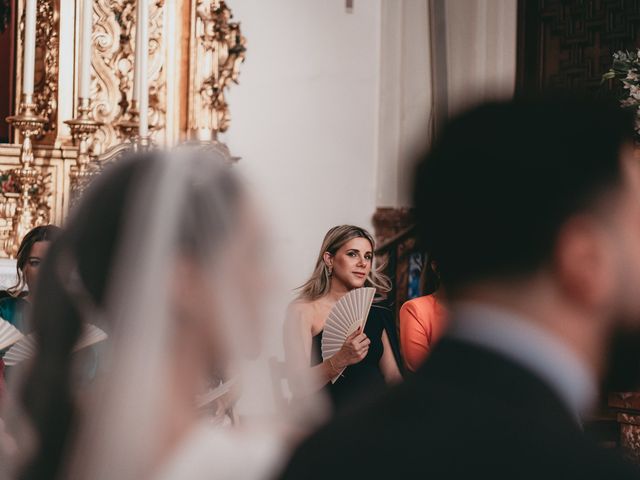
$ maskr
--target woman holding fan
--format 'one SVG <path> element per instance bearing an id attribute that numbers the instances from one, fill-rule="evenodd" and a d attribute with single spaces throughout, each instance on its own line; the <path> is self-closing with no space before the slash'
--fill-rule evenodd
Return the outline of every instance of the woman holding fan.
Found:
<path id="1" fill-rule="evenodd" d="M 326 388 L 335 407 L 340 408 L 358 397 L 386 384 L 401 381 L 401 376 L 385 325 L 391 313 L 388 309 L 374 305 L 370 309 L 363 332 L 360 328 L 346 338 L 342 347 L 334 356 L 322 360 L 320 352 L 325 323 L 334 306 L 345 295 L 354 289 L 364 287 L 374 287 L 379 298 L 390 290 L 390 279 L 373 267 L 375 242 L 371 234 L 364 229 L 349 224 L 331 228 L 325 236 L 313 273 L 308 281 L 300 287 L 298 297 L 289 307 L 285 329 L 285 344 L 290 384 L 295 399 L 311 394 L 309 387 L 319 390 Z"/>

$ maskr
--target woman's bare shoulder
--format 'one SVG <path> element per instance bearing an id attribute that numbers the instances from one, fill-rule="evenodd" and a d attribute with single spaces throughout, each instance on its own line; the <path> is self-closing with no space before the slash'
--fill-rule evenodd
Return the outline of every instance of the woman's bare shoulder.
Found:
<path id="1" fill-rule="evenodd" d="M 315 301 L 308 300 L 304 299 L 296 299 L 288 305 L 287 312 L 287 317 L 294 319 L 308 319 L 314 316 L 314 313 L 316 309 Z"/>
<path id="2" fill-rule="evenodd" d="M 290 331 L 308 331 L 313 334 L 316 329 L 315 325 L 317 317 L 316 309 L 313 301 L 301 299 L 297 299 L 290 303 L 287 309 L 287 313 L 285 323 L 285 328 Z"/>

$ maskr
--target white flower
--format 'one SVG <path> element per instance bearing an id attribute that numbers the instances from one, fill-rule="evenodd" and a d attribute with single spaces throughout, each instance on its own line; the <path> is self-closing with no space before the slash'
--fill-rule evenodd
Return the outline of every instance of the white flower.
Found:
<path id="1" fill-rule="evenodd" d="M 635 105 L 636 103 L 636 101 L 635 100 L 631 98 L 628 98 L 620 101 L 620 106 L 624 108 L 630 107 Z"/>
<path id="2" fill-rule="evenodd" d="M 629 93 L 629 97 L 634 98 L 632 99 L 640 100 L 640 87 L 637 85 L 632 84 L 628 84 Z"/>

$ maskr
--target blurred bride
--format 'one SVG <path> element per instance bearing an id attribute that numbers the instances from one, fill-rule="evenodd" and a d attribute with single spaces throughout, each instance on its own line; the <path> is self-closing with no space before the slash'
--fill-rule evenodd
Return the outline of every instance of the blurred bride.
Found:
<path id="1" fill-rule="evenodd" d="M 258 216 L 237 178 L 215 155 L 184 148 L 169 154 L 151 153 L 122 161 L 101 176 L 87 193 L 43 265 L 32 319 L 38 346 L 36 357 L 27 365 L 18 391 L 20 398 L 7 410 L 5 418 L 19 448 L 13 457 L 17 479 L 89 479 L 96 480 L 269 478 L 276 474 L 286 455 L 286 421 L 269 411 L 254 422 L 242 418 L 239 427 L 222 428 L 199 408 L 203 394 L 216 388 L 226 394 L 213 409 L 224 415 L 232 409 L 234 401 L 266 403 L 272 392 L 255 393 L 261 375 L 259 357 L 263 333 L 271 327 L 264 322 L 269 277 L 263 261 L 264 245 Z M 85 323 L 97 324 L 110 335 L 100 352 L 98 374 L 90 381 L 83 374 L 83 358 L 72 351 Z M 245 387 L 251 387 L 251 395 L 241 395 Z"/>

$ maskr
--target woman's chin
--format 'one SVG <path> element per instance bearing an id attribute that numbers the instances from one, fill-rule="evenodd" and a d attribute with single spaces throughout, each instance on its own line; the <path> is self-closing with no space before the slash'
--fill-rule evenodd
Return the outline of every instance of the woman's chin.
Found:
<path id="1" fill-rule="evenodd" d="M 350 286 L 351 289 L 354 289 L 363 287 L 366 281 L 366 278 L 362 278 L 362 279 L 357 278 L 353 280 L 352 279 Z"/>

